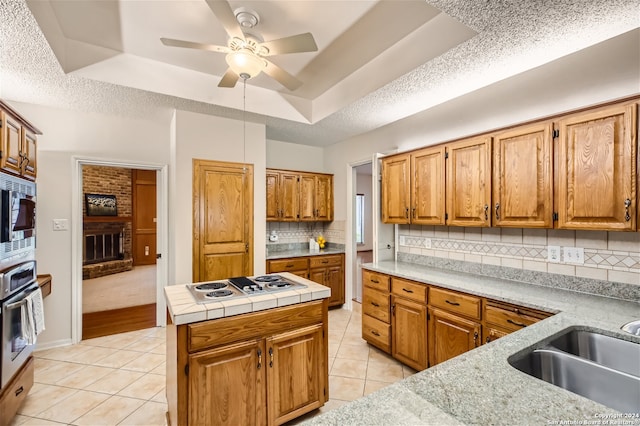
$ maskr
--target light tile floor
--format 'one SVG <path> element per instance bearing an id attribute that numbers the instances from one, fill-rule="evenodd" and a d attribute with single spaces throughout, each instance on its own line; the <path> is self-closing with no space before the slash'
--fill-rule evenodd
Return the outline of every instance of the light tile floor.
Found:
<path id="1" fill-rule="evenodd" d="M 154 328 L 87 340 L 75 345 L 35 352 L 35 384 L 10 426 L 27 425 L 165 425 L 166 402 L 165 395 L 165 328 Z M 354 302 L 354 312 L 337 308 L 329 312 L 329 361 L 330 371 L 329 384 L 330 400 L 320 409 L 292 422 L 296 423 L 303 419 L 325 412 L 415 373 L 411 368 L 404 366 L 382 352 L 366 344 L 361 337 L 361 320 L 360 305 Z"/>

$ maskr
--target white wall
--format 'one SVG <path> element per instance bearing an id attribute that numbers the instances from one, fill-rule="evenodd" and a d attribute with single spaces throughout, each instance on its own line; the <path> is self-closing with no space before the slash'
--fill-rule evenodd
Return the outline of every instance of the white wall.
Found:
<path id="1" fill-rule="evenodd" d="M 266 140 L 266 163 L 268 168 L 315 172 L 324 172 L 324 151 L 322 148 L 272 140 Z"/>
<path id="2" fill-rule="evenodd" d="M 266 190 L 265 177 L 266 159 L 265 126 L 261 124 L 246 123 L 246 150 L 243 141 L 243 123 L 239 121 L 196 113 L 177 111 L 175 118 L 175 145 L 172 161 L 175 171 L 170 178 L 170 211 L 173 216 L 171 228 L 176 230 L 173 235 L 174 260 L 174 271 L 169 272 L 170 284 L 191 282 L 192 270 L 192 159 L 199 159 L 236 162 L 246 162 L 254 165 L 254 274 L 261 274 L 265 272 L 266 245 Z"/>

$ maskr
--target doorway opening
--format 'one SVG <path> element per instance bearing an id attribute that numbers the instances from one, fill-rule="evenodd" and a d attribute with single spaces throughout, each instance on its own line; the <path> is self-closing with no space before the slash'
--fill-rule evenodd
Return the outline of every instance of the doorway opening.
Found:
<path id="1" fill-rule="evenodd" d="M 355 189 L 356 189 L 354 209 L 355 219 L 355 239 L 354 244 L 356 248 L 356 262 L 354 266 L 356 273 L 356 286 L 353 293 L 353 300 L 362 303 L 362 280 L 361 265 L 364 263 L 369 263 L 373 261 L 373 218 L 372 208 L 373 204 L 372 177 L 372 163 L 370 162 L 355 167 Z"/>
<path id="2" fill-rule="evenodd" d="M 87 339 L 157 326 L 166 324 L 164 314 L 166 308 L 163 295 L 163 289 L 167 274 L 166 262 L 159 254 L 166 250 L 166 210 L 167 188 L 166 166 L 105 161 L 75 159 L 74 189 L 72 197 L 73 207 L 72 247 L 73 251 L 72 292 L 72 339 L 74 343 Z"/>
<path id="3" fill-rule="evenodd" d="M 122 167 L 95 165 L 82 165 L 82 188 L 84 203 L 83 213 L 82 312 L 82 340 L 152 327 L 156 325 L 156 172 L 152 170 L 141 170 Z"/>

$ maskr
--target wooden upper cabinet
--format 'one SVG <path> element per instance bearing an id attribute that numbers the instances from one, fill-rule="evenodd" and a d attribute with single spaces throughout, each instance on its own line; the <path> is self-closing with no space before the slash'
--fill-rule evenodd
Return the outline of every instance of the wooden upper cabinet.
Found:
<path id="1" fill-rule="evenodd" d="M 569 116 L 559 121 L 558 165 L 559 171 L 557 200 L 558 212 L 558 229 L 589 229 L 630 231 L 636 229 L 637 109 L 637 105 L 628 103 L 603 108 Z"/>
<path id="2" fill-rule="evenodd" d="M 427 148 L 419 150 L 411 154 L 411 223 L 425 225 L 445 225 L 445 146 L 438 146 L 437 147 Z"/>
<path id="3" fill-rule="evenodd" d="M 404 154 L 382 158 L 382 221 L 386 223 L 406 224 L 410 223 L 410 173 L 411 159 L 410 154 Z"/>
<path id="4" fill-rule="evenodd" d="M 8 105 L 0 101 L 0 170 L 26 178 L 30 180 L 35 180 L 37 169 L 37 135 L 42 133 L 22 117 Z"/>
<path id="5" fill-rule="evenodd" d="M 319 174 L 302 172 L 267 169 L 266 176 L 267 203 L 266 210 L 267 221 L 277 221 L 281 222 L 296 221 L 333 221 L 333 176 L 329 174 Z"/>
<path id="6" fill-rule="evenodd" d="M 479 137 L 445 145 L 448 157 L 446 167 L 446 172 L 447 225 L 477 227 L 487 227 L 491 225 L 491 137 L 487 136 Z"/>
<path id="7" fill-rule="evenodd" d="M 552 144 L 553 125 L 550 121 L 533 125 L 521 127 L 495 135 L 493 143 L 493 225 L 501 227 L 536 228 L 551 228 L 553 224 L 552 169 L 553 165 Z"/>

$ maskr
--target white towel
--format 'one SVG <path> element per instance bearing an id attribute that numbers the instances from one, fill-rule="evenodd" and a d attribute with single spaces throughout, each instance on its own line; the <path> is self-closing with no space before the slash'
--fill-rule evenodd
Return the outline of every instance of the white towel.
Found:
<path id="1" fill-rule="evenodd" d="M 43 304 L 41 288 L 38 288 L 27 295 L 24 300 L 24 304 L 22 308 L 23 330 L 23 334 L 28 344 L 35 344 L 38 335 L 45 329 Z"/>

